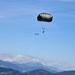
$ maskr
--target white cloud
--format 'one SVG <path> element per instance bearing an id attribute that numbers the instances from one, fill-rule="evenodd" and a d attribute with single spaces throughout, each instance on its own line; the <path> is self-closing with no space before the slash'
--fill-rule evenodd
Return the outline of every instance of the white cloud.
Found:
<path id="1" fill-rule="evenodd" d="M 75 64 L 66 62 L 56 62 L 56 64 L 54 64 L 54 66 L 60 68 L 62 70 L 75 70 Z"/>
<path id="2" fill-rule="evenodd" d="M 7 61 L 11 61 L 13 58 L 11 55 L 3 53 L 0 53 L 0 59 L 3 60 Z"/>

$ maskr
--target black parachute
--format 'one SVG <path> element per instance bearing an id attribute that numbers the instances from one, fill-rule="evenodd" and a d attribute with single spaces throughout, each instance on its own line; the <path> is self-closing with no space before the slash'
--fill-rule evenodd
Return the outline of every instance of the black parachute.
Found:
<path id="1" fill-rule="evenodd" d="M 41 13 L 37 16 L 37 20 L 40 21 L 51 22 L 53 18 L 53 16 L 51 14 L 47 13 Z"/>

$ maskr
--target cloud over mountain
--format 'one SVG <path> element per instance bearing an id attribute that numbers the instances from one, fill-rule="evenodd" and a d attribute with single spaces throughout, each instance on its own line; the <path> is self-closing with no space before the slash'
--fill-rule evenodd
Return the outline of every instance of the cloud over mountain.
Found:
<path id="1" fill-rule="evenodd" d="M 59 62 L 47 60 L 41 59 L 27 55 L 23 56 L 22 55 L 12 56 L 8 54 L 6 54 L 0 53 L 0 59 L 5 61 L 16 62 L 21 64 L 24 63 L 32 62 L 35 63 L 40 63 L 45 66 L 50 67 L 55 67 L 61 70 L 75 70 L 75 65 L 73 64 L 72 64 L 65 62 Z"/>

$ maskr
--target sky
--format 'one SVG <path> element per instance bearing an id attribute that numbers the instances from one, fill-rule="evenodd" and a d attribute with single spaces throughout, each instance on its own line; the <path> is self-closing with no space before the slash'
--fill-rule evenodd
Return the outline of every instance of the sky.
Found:
<path id="1" fill-rule="evenodd" d="M 74 64 L 75 62 L 75 0 L 32 0 L 34 1 L 26 0 L 0 0 L 0 55 L 5 54 L 12 55 L 10 56 L 24 55 L 22 56 L 28 55 L 39 58 L 43 59 L 56 61 L 59 62 L 68 62 Z M 53 17 L 53 21 L 51 22 L 41 22 L 37 21 L 37 17 L 39 13 L 40 13 L 43 12 L 50 13 Z M 45 29 L 45 33 L 43 35 L 42 31 L 42 27 L 46 28 Z M 39 33 L 39 35 L 34 35 L 35 33 Z"/>

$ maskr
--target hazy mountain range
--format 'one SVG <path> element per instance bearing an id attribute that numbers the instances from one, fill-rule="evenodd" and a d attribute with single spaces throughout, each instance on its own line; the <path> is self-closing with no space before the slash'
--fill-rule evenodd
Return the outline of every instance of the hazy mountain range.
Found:
<path id="1" fill-rule="evenodd" d="M 26 72 L 31 71 L 37 69 L 43 69 L 53 73 L 57 72 L 58 69 L 55 67 L 49 67 L 45 66 L 42 64 L 38 62 L 33 62 L 23 63 L 19 64 L 21 63 L 18 63 L 14 62 L 16 63 L 12 62 L 4 61 L 0 60 L 0 67 L 11 68 L 15 70 L 17 70 L 21 72 Z"/>
<path id="2" fill-rule="evenodd" d="M 0 60 L 0 75 L 75 75 L 75 71 L 73 70 L 67 71 L 63 71 L 59 68 L 54 66 L 50 66 L 55 63 L 51 62 L 50 62 L 40 59 L 28 56 L 27 57 L 23 57 L 20 55 L 18 55 L 18 56 L 14 58 L 11 57 L 10 56 L 8 60 L 6 56 L 5 59 L 6 59 L 5 61 L 2 57 L 3 60 Z"/>
<path id="3" fill-rule="evenodd" d="M 0 67 L 11 68 L 15 70 L 17 70 L 21 72 L 26 72 L 31 71 L 37 69 L 42 69 L 46 70 L 50 72 L 54 72 L 53 73 L 62 71 L 73 70 L 75 69 L 74 64 L 69 65 L 71 64 L 67 63 L 63 62 L 65 63 L 57 63 L 59 62 L 45 60 L 36 58 L 28 55 L 29 56 L 26 56 L 18 55 L 14 57 L 6 54 L 1 54 L 0 52 L 0 60 L 1 58 L 0 63 Z"/>

